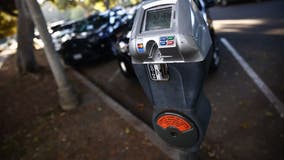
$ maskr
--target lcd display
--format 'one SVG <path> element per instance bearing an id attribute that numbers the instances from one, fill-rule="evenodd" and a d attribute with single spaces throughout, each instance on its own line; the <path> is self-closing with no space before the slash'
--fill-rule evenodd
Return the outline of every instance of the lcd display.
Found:
<path id="1" fill-rule="evenodd" d="M 155 10 L 153 10 L 147 11 L 146 20 L 145 31 L 157 30 L 170 28 L 171 24 L 171 22 L 172 8 L 170 7 L 161 9 Z"/>

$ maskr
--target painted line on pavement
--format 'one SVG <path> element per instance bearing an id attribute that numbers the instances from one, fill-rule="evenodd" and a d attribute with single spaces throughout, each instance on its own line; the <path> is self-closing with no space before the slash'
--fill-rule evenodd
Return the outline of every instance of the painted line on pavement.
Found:
<path id="1" fill-rule="evenodd" d="M 109 83 L 113 81 L 120 73 L 120 69 L 117 69 L 109 79 L 108 81 Z"/>
<path id="2" fill-rule="evenodd" d="M 271 90 L 265 83 L 250 66 L 244 59 L 244 58 L 240 56 L 240 55 L 237 51 L 229 42 L 226 38 L 220 38 L 220 40 L 223 44 L 229 51 L 238 62 L 251 79 L 252 79 L 257 86 L 263 93 L 272 104 L 279 113 L 282 118 L 284 118 L 284 105 L 275 95 Z"/>
<path id="3" fill-rule="evenodd" d="M 112 98 L 109 96 L 102 90 L 93 83 L 78 72 L 76 70 L 70 69 L 72 70 L 74 75 L 86 86 L 105 102 L 108 106 L 120 115 L 120 117 L 127 121 L 130 125 L 138 131 L 145 134 L 146 137 L 158 148 L 169 157 L 174 160 L 178 159 L 180 152 L 180 151 L 168 146 L 150 127 L 127 110 L 120 104 Z"/>

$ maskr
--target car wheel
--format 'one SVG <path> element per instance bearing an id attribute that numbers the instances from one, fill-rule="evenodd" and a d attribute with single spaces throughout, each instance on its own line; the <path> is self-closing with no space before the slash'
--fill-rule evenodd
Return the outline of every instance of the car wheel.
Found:
<path id="1" fill-rule="evenodd" d="M 120 67 L 123 73 L 124 71 L 126 74 L 127 70 L 125 62 L 122 61 L 118 64 L 120 64 Z"/>
<path id="2" fill-rule="evenodd" d="M 119 60 L 119 65 L 120 69 L 124 76 L 128 78 L 135 77 L 135 76 L 132 66 L 124 61 Z"/>
<path id="3" fill-rule="evenodd" d="M 221 0 L 221 5 L 223 6 L 227 6 L 228 4 L 228 0 Z"/>
<path id="4" fill-rule="evenodd" d="M 210 66 L 210 71 L 214 71 L 217 70 L 220 64 L 220 57 L 219 48 L 215 48 L 213 54 Z"/>

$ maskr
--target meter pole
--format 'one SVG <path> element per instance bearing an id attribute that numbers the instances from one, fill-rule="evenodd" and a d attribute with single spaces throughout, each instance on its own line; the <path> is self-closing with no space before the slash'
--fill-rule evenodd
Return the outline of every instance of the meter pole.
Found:
<path id="1" fill-rule="evenodd" d="M 198 160 L 199 159 L 197 153 L 198 152 L 194 152 L 186 150 L 181 150 L 179 156 L 179 160 Z"/>

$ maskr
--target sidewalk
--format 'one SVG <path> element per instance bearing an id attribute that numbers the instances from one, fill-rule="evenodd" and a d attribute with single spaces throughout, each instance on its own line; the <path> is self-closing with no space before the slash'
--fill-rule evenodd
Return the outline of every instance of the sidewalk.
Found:
<path id="1" fill-rule="evenodd" d="M 0 69 L 1 69 L 6 59 L 11 55 L 15 54 L 16 50 L 17 49 L 11 48 L 7 48 L 9 49 L 6 49 L 2 51 L 0 51 Z"/>
<path id="2" fill-rule="evenodd" d="M 118 108 L 120 105 L 113 101 L 97 88 L 87 87 L 85 82 L 81 83 L 82 79 L 77 79 L 79 75 L 68 69 L 68 75 L 78 92 L 82 101 L 82 105 L 72 112 L 64 112 L 58 107 L 56 88 L 54 81 L 43 54 L 39 51 L 37 58 L 39 64 L 43 65 L 39 74 L 33 75 L 17 76 L 15 65 L 15 56 L 10 56 L 0 71 L 0 89 L 1 104 L 0 113 L 0 157 L 4 159 L 21 159 L 25 160 L 38 159 L 53 159 L 68 160 L 72 159 L 117 160 L 149 160 L 170 159 L 168 155 L 172 157 L 176 156 L 174 151 L 168 150 L 167 156 L 164 149 L 170 149 L 161 144 L 155 144 L 160 141 L 151 136 L 151 131 L 145 126 L 122 109 Z M 126 119 L 132 119 L 132 122 L 126 121 Z M 115 106 L 116 111 L 113 110 Z"/>

